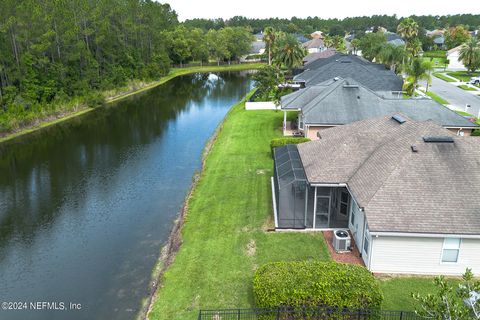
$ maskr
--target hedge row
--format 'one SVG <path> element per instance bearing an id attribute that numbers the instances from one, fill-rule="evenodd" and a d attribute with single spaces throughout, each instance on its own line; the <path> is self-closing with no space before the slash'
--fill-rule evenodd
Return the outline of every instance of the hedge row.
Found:
<path id="1" fill-rule="evenodd" d="M 273 155 L 273 149 L 277 147 L 283 146 L 289 144 L 297 144 L 310 141 L 310 139 L 303 137 L 284 137 L 280 138 L 276 138 L 271 140 L 270 145 L 272 152 Z"/>
<path id="2" fill-rule="evenodd" d="M 267 264 L 261 267 L 255 272 L 253 282 L 254 298 L 258 308 L 273 308 L 281 306 L 298 307 L 328 306 L 332 307 L 354 309 L 379 309 L 384 298 L 374 277 L 368 270 L 361 266 L 342 264 L 334 262 L 302 261 L 295 261 L 291 262 L 279 262 Z"/>
<path id="3" fill-rule="evenodd" d="M 447 51 L 427 51 L 423 53 L 423 57 L 441 58 L 446 58 Z"/>

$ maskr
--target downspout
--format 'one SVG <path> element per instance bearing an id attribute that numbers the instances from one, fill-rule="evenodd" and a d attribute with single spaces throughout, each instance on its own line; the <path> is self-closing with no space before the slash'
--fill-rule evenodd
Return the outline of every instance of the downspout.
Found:
<path id="1" fill-rule="evenodd" d="M 361 246 L 359 251 L 360 253 L 360 257 L 364 256 L 363 255 L 363 250 L 365 237 L 366 223 L 366 216 L 364 212 L 364 208 L 360 208 L 361 211 L 363 215 L 364 219 L 364 223 L 362 233 L 362 241 Z"/>

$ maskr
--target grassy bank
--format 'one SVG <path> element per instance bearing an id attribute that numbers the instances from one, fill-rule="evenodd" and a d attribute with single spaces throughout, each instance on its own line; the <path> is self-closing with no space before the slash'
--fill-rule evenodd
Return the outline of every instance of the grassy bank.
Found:
<path id="1" fill-rule="evenodd" d="M 307 259 L 330 259 L 321 233 L 278 233 L 266 232 L 267 228 L 272 226 L 272 213 L 270 180 L 273 164 L 271 157 L 269 143 L 272 138 L 281 136 L 282 113 L 270 111 L 244 111 L 244 103 L 238 103 L 228 114 L 216 141 L 206 160 L 204 170 L 188 204 L 188 212 L 182 234 L 183 239 L 182 246 L 169 270 L 165 274 L 162 286 L 159 290 L 150 315 L 150 319 L 196 319 L 199 308 L 233 308 L 253 306 L 252 287 L 253 272 L 259 265 L 273 261 Z"/>
<path id="2" fill-rule="evenodd" d="M 163 281 L 157 292 L 149 319 L 196 319 L 199 309 L 247 308 L 253 307 L 252 278 L 254 270 L 262 264 L 273 261 L 315 259 L 326 260 L 330 259 L 321 233 L 275 233 L 265 231 L 273 225 L 270 180 L 273 164 L 269 147 L 270 139 L 281 136 L 282 114 L 274 111 L 245 111 L 243 101 L 232 108 L 206 160 L 204 170 L 188 204 L 186 220 L 182 232 L 182 245 L 173 263 L 164 275 Z M 379 281 L 385 298 L 383 308 L 389 310 L 414 310 L 414 303 L 411 292 L 427 293 L 433 290 L 432 279 L 423 277 L 380 279 Z"/>
<path id="3" fill-rule="evenodd" d="M 468 91 L 478 91 L 474 88 L 470 87 L 466 85 L 461 85 L 457 86 L 458 88 Z"/>
<path id="4" fill-rule="evenodd" d="M 107 103 L 112 103 L 141 92 L 154 88 L 178 76 L 200 72 L 240 71 L 245 70 L 257 69 L 264 64 L 259 63 L 252 63 L 248 64 L 211 66 L 180 68 L 173 68 L 168 75 L 161 78 L 160 80 L 152 82 L 133 82 L 125 87 L 104 92 L 103 94 Z M 16 131 L 3 136 L 0 135 L 0 143 L 5 141 L 10 140 L 37 130 L 52 126 L 59 123 L 87 113 L 96 109 L 87 106 L 83 106 L 69 112 L 56 117 L 52 115 L 44 119 L 40 119 L 33 125 L 24 127 Z"/>

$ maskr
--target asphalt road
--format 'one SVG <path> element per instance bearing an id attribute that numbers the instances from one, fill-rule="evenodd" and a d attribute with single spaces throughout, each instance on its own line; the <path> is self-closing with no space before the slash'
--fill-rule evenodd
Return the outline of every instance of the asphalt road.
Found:
<path id="1" fill-rule="evenodd" d="M 471 107 L 466 111 L 475 116 L 480 117 L 480 97 L 465 91 L 448 82 L 432 76 L 432 84 L 429 89 L 429 90 L 438 95 L 446 100 L 455 108 L 459 110 L 465 111 L 465 107 L 468 103 Z M 422 83 L 422 86 L 425 86 L 425 83 Z M 480 90 L 476 92 L 480 94 Z"/>

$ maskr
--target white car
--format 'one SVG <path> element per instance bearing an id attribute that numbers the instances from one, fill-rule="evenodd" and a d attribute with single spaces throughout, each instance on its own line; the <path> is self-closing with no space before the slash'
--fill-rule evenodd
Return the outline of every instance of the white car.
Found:
<path id="1" fill-rule="evenodd" d="M 469 82 L 471 84 L 480 84 L 480 77 L 472 77 Z"/>

